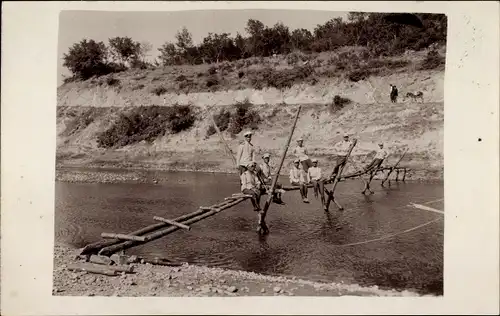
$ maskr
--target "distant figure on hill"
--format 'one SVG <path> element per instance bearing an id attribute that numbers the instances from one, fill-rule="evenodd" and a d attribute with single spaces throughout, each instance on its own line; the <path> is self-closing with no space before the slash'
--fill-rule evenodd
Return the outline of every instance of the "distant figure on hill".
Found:
<path id="1" fill-rule="evenodd" d="M 392 103 L 396 103 L 397 101 L 398 94 L 398 90 L 395 85 L 390 84 L 390 99 Z"/>

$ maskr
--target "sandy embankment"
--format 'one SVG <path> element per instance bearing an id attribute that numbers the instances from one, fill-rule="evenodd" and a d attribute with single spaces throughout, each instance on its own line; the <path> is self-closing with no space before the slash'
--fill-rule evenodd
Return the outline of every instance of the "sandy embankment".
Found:
<path id="1" fill-rule="evenodd" d="M 250 272 L 229 270 L 190 265 L 186 264 L 180 267 L 155 266 L 148 264 L 137 264 L 133 266 L 136 273 L 116 276 L 106 276 L 81 272 L 73 272 L 66 269 L 68 265 L 75 262 L 75 258 L 79 251 L 57 243 L 54 250 L 53 295 L 64 296 L 222 296 L 374 296 L 421 296 L 415 293 L 407 291 L 381 290 L 377 286 L 365 287 L 354 285 L 331 283 L 322 283 L 292 278 L 273 276 L 267 276 Z"/>
<path id="2" fill-rule="evenodd" d="M 415 170 L 406 178 L 410 180 L 423 179 L 442 179 L 443 160 L 444 107 L 442 102 L 426 103 L 408 103 L 395 104 L 350 104 L 337 113 L 332 113 L 322 104 L 304 105 L 294 135 L 304 137 L 306 146 L 312 156 L 319 159 L 320 166 L 324 169 L 331 170 L 335 151 L 335 144 L 341 140 L 342 133 L 346 131 L 358 139 L 358 144 L 352 154 L 352 163 L 348 164 L 347 173 L 368 163 L 371 158 L 366 155 L 376 150 L 378 141 L 383 141 L 391 155 L 388 158 L 387 165 L 396 162 L 404 147 L 410 149 L 401 164 Z M 108 128 L 113 121 L 125 108 L 101 108 L 92 122 L 86 128 L 67 135 L 66 130 L 74 118 L 86 112 L 88 108 L 70 106 L 58 109 L 58 138 L 57 157 L 58 167 L 99 167 L 123 169 L 138 169 L 188 171 L 221 172 L 231 173 L 235 171 L 231 158 L 227 154 L 217 134 L 206 138 L 206 131 L 211 122 L 208 116 L 216 112 L 220 107 L 199 108 L 198 118 L 194 127 L 178 134 L 161 136 L 150 144 L 142 142 L 115 149 L 104 149 L 97 146 L 97 135 Z M 263 120 L 253 138 L 259 156 L 264 152 L 270 152 L 273 158 L 271 163 L 276 163 L 289 134 L 290 124 L 296 105 L 255 105 Z M 224 137 L 234 154 L 242 137 L 233 137 L 225 132 Z M 284 166 L 284 170 L 289 168 L 288 159 Z"/>
<path id="3" fill-rule="evenodd" d="M 410 150 L 402 164 L 415 170 L 407 179 L 443 179 L 444 91 L 444 69 L 420 70 L 419 66 L 426 55 L 425 51 L 406 54 L 398 59 L 409 63 L 401 68 L 382 71 L 356 82 L 348 80 L 345 73 L 333 70 L 330 60 L 340 52 L 310 55 L 315 68 L 315 84 L 305 81 L 283 89 L 268 88 L 258 89 L 251 82 L 252 71 L 259 73 L 265 66 L 277 69 L 292 69 L 300 64 L 290 65 L 286 56 L 261 60 L 246 67 L 246 61 L 239 61 L 222 68 L 219 77 L 220 85 L 208 89 L 205 85 L 210 65 L 163 67 L 148 71 L 136 70 L 112 75 L 120 83 L 116 86 L 109 86 L 102 80 L 92 79 L 82 82 L 72 82 L 58 88 L 57 147 L 57 167 L 104 167 L 108 168 L 219 172 L 235 172 L 232 160 L 225 151 L 217 135 L 206 136 L 207 128 L 213 123 L 209 117 L 225 107 L 234 112 L 234 103 L 247 99 L 262 118 L 254 137 L 258 155 L 268 151 L 272 156 L 272 163 L 277 160 L 286 141 L 297 104 L 303 106 L 294 136 L 302 136 L 311 156 L 318 158 L 321 168 L 330 170 L 335 152 L 334 144 L 340 141 L 343 133 L 347 132 L 359 140 L 353 154 L 352 169 L 368 163 L 367 154 L 376 149 L 378 141 L 383 141 L 391 154 L 387 163 L 394 162 L 405 146 Z M 97 135 L 108 129 L 119 116 L 138 106 L 163 105 L 168 106 L 173 104 L 189 104 L 196 113 L 197 119 L 193 127 L 177 134 L 160 136 L 151 143 L 139 142 L 121 148 L 105 149 L 97 147 Z M 352 103 L 333 113 L 329 107 L 336 95 L 351 99 Z M 401 91 L 398 103 L 389 103 L 388 92 L 389 83 L 396 84 Z M 241 134 L 235 137 L 224 131 L 224 136 L 234 153 L 241 139 Z M 403 100 L 406 92 L 423 91 L 423 101 Z M 161 95 L 153 93 L 155 87 L 165 87 L 165 93 Z M 359 54 L 356 49 L 345 48 L 347 52 Z M 84 121 L 84 127 L 73 129 Z M 187 82 L 177 82 L 182 76 Z M 241 78 L 240 70 L 247 74 Z M 286 161 L 284 168 L 290 167 Z"/>

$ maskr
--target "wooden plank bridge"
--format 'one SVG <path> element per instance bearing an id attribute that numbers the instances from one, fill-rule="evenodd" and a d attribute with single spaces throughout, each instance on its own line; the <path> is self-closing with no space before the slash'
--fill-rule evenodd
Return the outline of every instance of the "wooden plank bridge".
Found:
<path id="1" fill-rule="evenodd" d="M 97 254 L 103 256 L 111 256 L 116 253 L 121 252 L 125 250 L 163 237 L 180 229 L 191 230 L 191 225 L 235 206 L 252 197 L 238 192 L 220 202 L 210 206 L 200 206 L 198 210 L 173 219 L 169 219 L 157 216 L 152 217 L 157 222 L 141 229 L 126 234 L 120 233 L 102 233 L 103 240 L 85 246 L 79 255 L 88 256 Z M 368 191 L 374 193 L 370 189 L 370 184 L 376 173 L 388 171 L 382 181 L 383 186 L 385 182 L 390 181 L 389 177 L 395 170 L 396 174 L 396 181 L 399 181 L 399 174 L 404 173 L 401 181 L 405 181 L 406 175 L 409 168 L 398 166 L 407 151 L 405 151 L 396 163 L 389 167 L 382 167 L 368 172 L 360 171 L 349 174 L 342 175 L 345 163 L 340 169 L 334 178 L 325 180 L 324 192 L 327 198 L 324 208 L 328 212 L 330 203 L 334 202 L 340 211 L 343 208 L 335 197 L 335 190 L 339 182 L 345 181 L 349 179 L 361 178 L 365 182 L 365 187 L 362 193 L 364 194 Z M 278 180 L 299 115 L 302 106 L 299 106 L 290 134 L 282 154 L 279 166 L 274 176 L 272 183 L 267 189 L 267 199 L 262 210 L 258 214 L 258 228 L 257 230 L 259 234 L 267 234 L 269 230 L 264 219 L 271 204 Z M 300 190 L 298 186 L 285 186 L 281 188 L 286 191 Z M 346 160 L 348 159 L 357 142 L 355 139 L 349 148 Z M 367 180 L 363 179 L 363 175 L 369 175 Z M 325 186 L 332 184 L 330 190 Z M 310 183 L 307 188 L 314 187 Z M 226 151 L 231 152 L 227 145 Z M 220 135 L 223 142 L 222 135 Z"/>

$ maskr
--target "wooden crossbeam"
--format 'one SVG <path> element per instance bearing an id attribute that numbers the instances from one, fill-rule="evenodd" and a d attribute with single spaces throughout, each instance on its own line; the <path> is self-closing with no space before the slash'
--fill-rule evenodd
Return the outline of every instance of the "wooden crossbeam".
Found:
<path id="1" fill-rule="evenodd" d="M 176 226 L 183 229 L 190 230 L 192 229 L 189 226 L 176 222 L 172 220 L 166 219 L 155 215 L 153 219 L 159 221 L 175 226 Z"/>

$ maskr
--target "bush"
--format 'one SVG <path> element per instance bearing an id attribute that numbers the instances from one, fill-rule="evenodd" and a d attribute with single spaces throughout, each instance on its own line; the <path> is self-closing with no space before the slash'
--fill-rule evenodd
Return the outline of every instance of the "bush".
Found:
<path id="1" fill-rule="evenodd" d="M 211 66 L 208 70 L 208 74 L 211 75 L 215 75 L 217 72 L 217 68 L 213 66 Z"/>
<path id="2" fill-rule="evenodd" d="M 73 76 L 69 77 L 67 77 L 63 79 L 63 83 L 65 84 L 73 82 L 77 80 L 77 78 Z"/>
<path id="3" fill-rule="evenodd" d="M 258 113 L 251 109 L 252 105 L 247 99 L 245 101 L 235 104 L 235 112 L 233 116 L 231 116 L 230 124 L 228 129 L 231 134 L 235 135 L 241 132 L 244 128 L 257 129 L 261 119 Z"/>
<path id="4" fill-rule="evenodd" d="M 151 92 L 156 95 L 159 96 L 163 95 L 164 94 L 168 91 L 165 87 L 161 86 L 160 86 L 153 88 Z"/>
<path id="5" fill-rule="evenodd" d="M 341 97 L 339 95 L 335 95 L 333 99 L 333 101 L 330 105 L 330 110 L 334 112 L 340 110 L 346 105 L 352 103 L 352 102 L 350 99 Z"/>
<path id="6" fill-rule="evenodd" d="M 224 131 L 228 129 L 231 117 L 231 113 L 225 109 L 221 109 L 215 116 L 214 114 L 214 120 L 216 124 L 220 131 Z M 210 125 L 207 131 L 207 137 L 208 137 L 216 133 L 216 128 L 212 125 Z"/>
<path id="7" fill-rule="evenodd" d="M 310 60 L 311 58 L 310 56 L 303 53 L 299 51 L 295 51 L 295 52 L 288 54 L 286 58 L 288 65 L 295 65 L 300 61 L 304 62 Z"/>
<path id="8" fill-rule="evenodd" d="M 303 81 L 310 77 L 314 73 L 314 69 L 309 65 L 299 67 L 294 67 L 293 69 L 277 70 L 270 68 L 266 68 L 260 71 L 252 73 L 254 74 L 251 80 L 252 86 L 257 89 L 261 89 L 263 85 L 269 87 L 274 87 L 278 89 L 290 88 L 295 84 Z"/>
<path id="9" fill-rule="evenodd" d="M 84 80 L 88 79 L 94 76 L 101 76 L 110 73 L 110 69 L 106 62 L 106 45 L 102 42 L 97 42 L 93 40 L 88 40 L 84 39 L 78 43 L 76 43 L 70 48 L 68 53 L 64 55 L 63 59 L 64 61 L 63 66 L 68 68 L 72 72 L 74 76 Z"/>
<path id="10" fill-rule="evenodd" d="M 188 78 L 184 75 L 180 75 L 174 79 L 178 82 L 186 81 L 187 79 Z"/>
<path id="11" fill-rule="evenodd" d="M 175 133 L 188 129 L 194 124 L 195 118 L 190 106 L 184 105 L 174 105 L 173 107 L 155 106 L 140 107 L 132 109 L 129 113 L 120 115 L 120 116 L 109 129 L 98 135 L 97 140 L 98 146 L 106 148 L 117 147 L 121 147 L 141 141 L 153 142 L 157 137 L 165 135 L 167 131 Z"/>
<path id="12" fill-rule="evenodd" d="M 445 64 L 445 58 L 438 53 L 437 51 L 433 50 L 432 50 L 427 53 L 427 55 L 425 59 L 421 64 L 419 68 L 421 70 L 430 70 L 438 68 L 442 68 Z"/>
<path id="13" fill-rule="evenodd" d="M 132 88 L 133 91 L 140 90 L 144 88 L 146 86 L 143 84 L 139 84 L 133 87 Z"/>
<path id="14" fill-rule="evenodd" d="M 368 69 L 357 69 L 359 70 L 352 71 L 348 76 L 349 80 L 355 82 L 366 79 L 368 77 L 372 74 Z"/>
<path id="15" fill-rule="evenodd" d="M 208 78 L 206 82 L 206 86 L 209 87 L 217 86 L 219 83 L 218 79 L 215 77 L 211 77 L 209 78 Z"/>
<path id="16" fill-rule="evenodd" d="M 169 128 L 172 133 L 178 133 L 182 131 L 190 128 L 194 123 L 196 119 L 194 114 L 191 108 L 191 106 L 187 105 L 175 105 L 172 107 L 168 107 L 169 111 L 167 117 L 169 124 Z"/>
<path id="17" fill-rule="evenodd" d="M 69 113 L 66 115 L 73 118 L 66 124 L 67 126 L 65 133 L 68 137 L 73 134 L 80 130 L 82 130 L 89 126 L 95 119 L 99 114 L 99 108 L 91 108 L 81 113 Z"/>
<path id="18" fill-rule="evenodd" d="M 106 84 L 109 86 L 116 86 L 120 84 L 120 80 L 113 77 L 110 77 L 106 78 Z"/>
<path id="19" fill-rule="evenodd" d="M 338 107 L 344 107 L 344 105 L 350 104 L 352 101 L 350 99 L 341 97 L 339 95 L 335 95 L 333 100 L 333 104 Z"/>
<path id="20" fill-rule="evenodd" d="M 215 134 L 216 133 L 216 129 L 215 129 L 214 125 L 210 125 L 207 130 L 206 135 L 207 138 Z"/>

